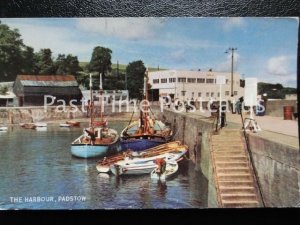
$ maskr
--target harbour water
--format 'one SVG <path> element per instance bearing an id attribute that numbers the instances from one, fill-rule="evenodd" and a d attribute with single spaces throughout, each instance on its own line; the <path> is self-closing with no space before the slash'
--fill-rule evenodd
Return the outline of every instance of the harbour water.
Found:
<path id="1" fill-rule="evenodd" d="M 50 124 L 46 130 L 26 130 L 16 126 L 10 126 L 8 132 L 0 132 L 0 175 L 1 179 L 0 186 L 0 209 L 109 209 L 172 208 L 198 208 L 207 207 L 207 181 L 200 171 L 196 170 L 192 162 L 188 161 L 182 163 L 178 173 L 173 179 L 163 182 L 150 180 L 150 175 L 123 177 L 116 177 L 110 174 L 98 174 L 95 166 L 98 159 L 79 159 L 71 156 L 70 149 L 70 143 L 81 134 L 84 125 L 78 128 L 61 128 L 56 124 Z M 110 122 L 111 127 L 119 131 L 128 123 L 127 122 Z"/>

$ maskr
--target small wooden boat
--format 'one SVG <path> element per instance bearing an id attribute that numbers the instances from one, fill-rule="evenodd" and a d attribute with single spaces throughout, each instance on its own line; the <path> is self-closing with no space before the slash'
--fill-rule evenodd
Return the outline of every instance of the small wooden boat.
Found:
<path id="1" fill-rule="evenodd" d="M 155 160 L 159 158 L 163 159 L 167 162 L 172 161 L 176 161 L 178 162 L 182 160 L 184 155 L 186 154 L 188 150 L 188 146 L 183 146 L 182 149 L 175 151 L 177 152 L 169 153 L 169 152 L 164 154 L 158 155 L 152 157 L 142 158 L 125 158 L 125 160 L 120 161 L 111 166 L 110 165 L 110 169 L 114 175 L 132 175 L 149 174 L 155 169 L 157 165 L 156 166 Z"/>
<path id="2" fill-rule="evenodd" d="M 8 127 L 0 127 L 0 131 L 7 131 L 8 129 Z"/>
<path id="3" fill-rule="evenodd" d="M 167 162 L 165 171 L 163 173 L 159 173 L 161 172 L 157 170 L 159 168 L 155 168 L 151 173 L 151 179 L 154 179 L 165 180 L 172 177 L 178 170 L 178 163 L 175 161 L 170 161 L 168 162 Z"/>
<path id="4" fill-rule="evenodd" d="M 80 122 L 76 121 L 66 121 L 66 124 L 69 124 L 71 126 L 80 126 Z"/>
<path id="5" fill-rule="evenodd" d="M 128 156 L 137 158 L 141 158 L 150 157 L 162 154 L 169 152 L 175 152 L 177 148 L 181 146 L 181 142 L 179 141 L 173 141 L 175 142 L 171 142 L 164 144 L 148 149 L 139 152 L 135 152 L 131 150 L 127 150 L 117 154 L 109 157 L 105 157 L 99 161 L 98 162 L 96 166 L 96 169 L 101 173 L 108 173 L 110 170 L 110 166 L 119 161 L 123 160 Z"/>
<path id="6" fill-rule="evenodd" d="M 22 126 L 21 127 L 25 129 L 36 129 L 36 125 L 33 123 L 24 123 L 20 125 Z"/>

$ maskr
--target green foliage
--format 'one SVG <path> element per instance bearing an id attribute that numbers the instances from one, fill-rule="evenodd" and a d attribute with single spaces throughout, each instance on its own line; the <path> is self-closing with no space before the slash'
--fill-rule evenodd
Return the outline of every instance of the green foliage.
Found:
<path id="1" fill-rule="evenodd" d="M 129 97 L 132 98 L 136 98 L 141 99 L 142 95 L 143 84 L 144 82 L 144 77 L 146 69 L 143 62 L 140 60 L 138 61 L 134 61 L 128 64 L 127 69 L 126 67 L 127 79 L 127 84 L 129 92 Z"/>
<path id="2" fill-rule="evenodd" d="M 47 48 L 48 49 L 42 49 L 34 56 L 36 56 L 35 61 L 36 59 L 36 68 L 38 72 L 38 74 L 44 75 L 48 75 L 55 74 L 55 68 L 54 63 L 52 57 L 52 52 L 51 50 Z"/>
<path id="3" fill-rule="evenodd" d="M 14 80 L 17 74 L 21 70 L 22 64 L 22 53 L 24 50 L 25 46 L 22 41 L 21 36 L 18 30 L 16 29 L 12 30 L 6 25 L 0 23 L 0 76 L 0 80 L 3 81 L 10 81 Z"/>
<path id="4" fill-rule="evenodd" d="M 262 95 L 262 94 L 266 93 L 268 98 L 273 99 L 284 99 L 286 94 L 295 94 L 297 93 L 297 89 L 295 88 L 286 88 L 282 86 L 283 85 L 278 83 L 276 84 L 275 84 L 259 82 L 258 85 L 258 94 Z"/>
<path id="5" fill-rule="evenodd" d="M 67 55 L 67 57 L 63 54 L 59 54 L 54 64 L 55 66 L 56 74 L 59 75 L 74 75 L 74 76 L 78 74 L 78 72 L 84 70 L 79 66 L 79 62 L 77 56 Z"/>
<path id="6" fill-rule="evenodd" d="M 7 93 L 8 89 L 8 87 L 6 86 L 0 86 L 0 95 L 5 95 Z"/>
<path id="7" fill-rule="evenodd" d="M 25 74 L 33 74 L 36 72 L 34 71 L 35 65 L 35 58 L 34 49 L 30 47 L 26 46 L 24 51 L 22 53 L 22 67 L 20 73 Z"/>
<path id="8" fill-rule="evenodd" d="M 111 61 L 111 57 L 112 51 L 108 48 L 98 46 L 94 48 L 90 62 L 88 66 L 88 70 L 91 72 L 97 72 L 102 73 L 105 78 L 106 73 L 111 71 L 111 65 L 112 65 Z"/>

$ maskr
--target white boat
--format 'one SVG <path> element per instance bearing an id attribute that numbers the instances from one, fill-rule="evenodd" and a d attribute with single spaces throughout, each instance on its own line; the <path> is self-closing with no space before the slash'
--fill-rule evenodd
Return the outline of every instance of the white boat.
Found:
<path id="1" fill-rule="evenodd" d="M 151 173 L 151 179 L 165 180 L 171 177 L 177 172 L 179 167 L 178 168 L 178 163 L 175 161 L 170 161 L 166 163 L 166 168 L 164 172 L 162 173 L 160 173 L 157 169 L 159 168 L 155 168 Z"/>
<path id="2" fill-rule="evenodd" d="M 98 172 L 102 173 L 106 173 L 110 172 L 110 166 L 119 161 L 124 160 L 126 156 L 129 156 L 135 158 L 143 158 L 155 156 L 167 153 L 168 152 L 173 153 L 171 152 L 176 152 L 177 149 L 187 148 L 187 146 L 183 146 L 180 141 L 173 141 L 175 142 L 170 142 L 151 148 L 139 152 L 135 152 L 131 150 L 124 151 L 119 153 L 118 154 L 107 157 L 105 157 L 97 162 L 96 168 Z"/>
<path id="3" fill-rule="evenodd" d="M 71 127 L 71 125 L 70 124 L 62 123 L 58 125 L 61 127 Z"/>
<path id="4" fill-rule="evenodd" d="M 0 127 L 0 131 L 7 131 L 8 129 L 8 127 Z"/>
<path id="5" fill-rule="evenodd" d="M 170 161 L 176 161 L 178 162 L 182 160 L 184 155 L 187 153 L 187 148 L 181 150 L 181 151 L 177 150 L 177 153 L 166 153 L 164 154 L 151 157 L 143 158 L 134 158 L 132 159 L 128 158 L 124 160 L 118 162 L 110 166 L 110 169 L 114 175 L 133 175 L 146 174 L 150 174 L 156 167 L 155 160 L 159 158 L 160 158 L 164 159 L 167 163 Z"/>
<path id="6" fill-rule="evenodd" d="M 47 131 L 47 127 L 42 127 L 44 126 L 40 127 L 36 127 L 36 130 L 39 131 Z"/>
<path id="7" fill-rule="evenodd" d="M 47 127 L 47 123 L 44 123 L 38 122 L 33 124 L 37 127 Z"/>

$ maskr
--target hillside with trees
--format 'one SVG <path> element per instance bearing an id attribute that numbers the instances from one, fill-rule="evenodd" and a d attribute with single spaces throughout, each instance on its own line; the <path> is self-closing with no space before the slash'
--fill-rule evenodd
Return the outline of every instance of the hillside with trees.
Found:
<path id="1" fill-rule="evenodd" d="M 286 94 L 297 94 L 297 89 L 295 88 L 287 87 L 283 87 L 283 85 L 278 83 L 277 84 L 273 84 L 269 83 L 259 82 L 258 85 L 258 94 L 260 95 L 267 94 L 268 98 L 273 99 L 284 99 Z"/>

